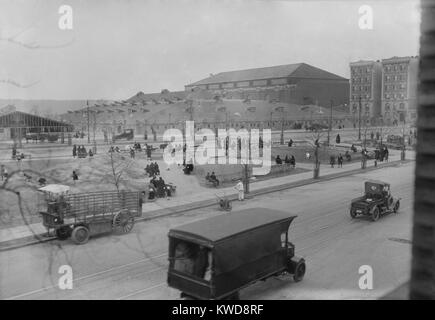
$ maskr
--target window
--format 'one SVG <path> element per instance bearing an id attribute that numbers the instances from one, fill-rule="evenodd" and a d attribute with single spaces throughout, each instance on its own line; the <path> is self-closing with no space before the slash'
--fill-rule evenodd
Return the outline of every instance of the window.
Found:
<path id="1" fill-rule="evenodd" d="M 253 81 L 253 86 L 263 86 L 267 85 L 267 80 L 255 80 L 257 81 Z"/>
<path id="2" fill-rule="evenodd" d="M 239 87 L 249 87 L 249 81 L 242 81 L 244 82 L 239 82 L 236 84 L 238 88 Z"/>
<path id="3" fill-rule="evenodd" d="M 212 84 L 208 86 L 210 90 L 211 89 L 219 89 L 220 87 L 220 85 L 218 84 Z"/>
<path id="4" fill-rule="evenodd" d="M 271 81 L 271 85 L 287 84 L 287 79 L 283 78 L 285 79 L 272 79 Z"/>
<path id="5" fill-rule="evenodd" d="M 234 83 L 224 83 L 226 84 L 222 84 L 222 88 L 233 88 L 234 87 Z"/>

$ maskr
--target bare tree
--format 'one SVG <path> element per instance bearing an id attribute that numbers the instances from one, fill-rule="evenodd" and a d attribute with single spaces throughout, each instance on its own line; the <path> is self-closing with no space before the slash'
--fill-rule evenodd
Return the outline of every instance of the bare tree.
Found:
<path id="1" fill-rule="evenodd" d="M 120 187 L 121 181 L 123 175 L 130 167 L 132 165 L 133 161 L 120 154 L 113 152 L 109 152 L 109 156 L 111 168 L 111 171 L 113 182 L 118 192 L 120 191 Z"/>
<path id="2" fill-rule="evenodd" d="M 317 129 L 312 132 L 310 136 L 306 137 L 306 140 L 313 149 L 313 155 L 314 153 L 313 161 L 314 163 L 313 176 L 316 180 L 319 177 L 320 167 L 319 153 L 320 143 L 320 139 L 326 134 L 322 131 Z"/>

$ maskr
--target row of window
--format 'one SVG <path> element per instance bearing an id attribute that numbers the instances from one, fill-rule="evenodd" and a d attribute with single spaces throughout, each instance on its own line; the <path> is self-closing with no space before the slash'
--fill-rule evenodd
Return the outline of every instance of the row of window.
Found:
<path id="1" fill-rule="evenodd" d="M 362 74 L 365 73 L 370 73 L 372 71 L 372 67 L 368 66 L 362 66 L 360 67 L 352 67 L 352 75 Z"/>
<path id="2" fill-rule="evenodd" d="M 385 64 L 383 68 L 385 72 L 402 71 L 406 71 L 407 67 L 407 64 L 403 63 L 393 63 L 391 64 Z"/>
<path id="3" fill-rule="evenodd" d="M 384 82 L 406 81 L 407 77 L 407 75 L 405 74 L 398 74 L 394 75 L 385 75 L 384 78 Z"/>
<path id="4" fill-rule="evenodd" d="M 406 89 L 406 85 L 405 83 L 401 83 L 399 84 L 389 85 L 385 85 L 384 87 L 384 91 L 390 91 L 401 90 Z"/>
<path id="5" fill-rule="evenodd" d="M 357 91 L 368 92 L 370 91 L 370 86 L 352 86 L 352 91 L 355 92 Z"/>
<path id="6" fill-rule="evenodd" d="M 361 96 L 361 99 L 370 99 L 371 95 L 370 97 L 370 94 L 365 94 L 361 95 L 361 94 L 359 95 L 353 95 L 351 96 L 351 100 L 356 101 L 358 101 L 360 96 Z"/>
<path id="7" fill-rule="evenodd" d="M 405 94 L 401 93 L 395 93 L 391 94 L 389 93 L 385 93 L 384 96 L 385 99 L 405 99 Z"/>
<path id="8" fill-rule="evenodd" d="M 353 77 L 352 79 L 352 83 L 370 83 L 371 78 L 369 77 Z"/>
<path id="9" fill-rule="evenodd" d="M 279 79 L 262 80 L 244 81 L 233 83 L 214 84 L 204 85 L 199 85 L 198 87 L 202 89 L 210 90 L 221 89 L 242 88 L 250 87 L 251 86 L 255 87 L 256 86 L 278 85 L 286 85 L 289 81 L 285 78 L 277 78 Z"/>

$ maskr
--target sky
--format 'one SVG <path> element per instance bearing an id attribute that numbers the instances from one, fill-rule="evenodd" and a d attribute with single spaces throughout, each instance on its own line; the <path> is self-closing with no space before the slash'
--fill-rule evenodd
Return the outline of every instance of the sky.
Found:
<path id="1" fill-rule="evenodd" d="M 141 91 L 146 93 L 159 92 L 163 89 L 174 91 L 184 90 L 184 85 L 208 77 L 210 73 L 304 62 L 348 78 L 350 61 L 377 60 L 394 56 L 416 56 L 419 52 L 420 7 L 418 0 L 338 1 L 266 1 L 244 0 L 68 0 L 0 0 L 0 99 L 98 99 L 113 100 L 126 99 Z M 360 29 L 358 22 L 361 16 L 357 10 L 363 5 L 369 5 L 373 10 L 373 30 Z M 61 30 L 58 25 L 61 15 L 58 11 L 63 4 L 72 7 L 72 30 Z"/>

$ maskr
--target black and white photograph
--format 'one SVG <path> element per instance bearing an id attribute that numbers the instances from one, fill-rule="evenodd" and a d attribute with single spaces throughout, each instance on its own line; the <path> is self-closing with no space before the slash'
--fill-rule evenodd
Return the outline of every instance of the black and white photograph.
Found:
<path id="1" fill-rule="evenodd" d="M 261 316 L 271 300 L 435 300 L 435 0 L 310 0 L 92 0 L 0 0 L 0 300 L 168 300 L 172 303 L 165 314 L 195 318 L 230 315 Z M 219 300 L 216 308 L 190 307 L 187 300 Z"/>

